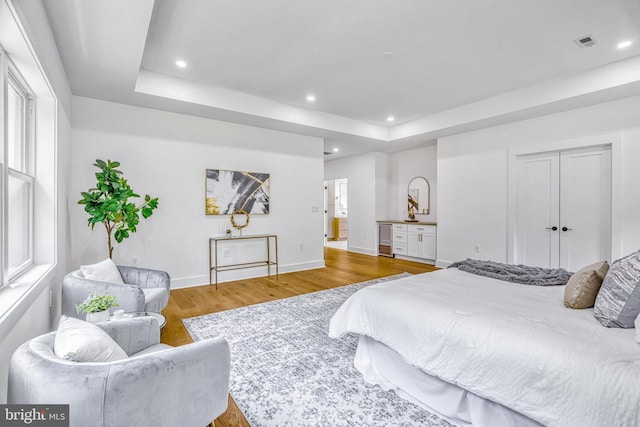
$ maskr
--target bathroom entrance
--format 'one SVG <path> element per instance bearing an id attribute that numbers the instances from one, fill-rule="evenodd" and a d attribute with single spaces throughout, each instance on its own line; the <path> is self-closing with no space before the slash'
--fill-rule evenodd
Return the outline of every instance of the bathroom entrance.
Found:
<path id="1" fill-rule="evenodd" d="M 348 179 L 340 179 L 325 181 L 325 245 L 331 247 L 346 250 L 348 249 Z"/>

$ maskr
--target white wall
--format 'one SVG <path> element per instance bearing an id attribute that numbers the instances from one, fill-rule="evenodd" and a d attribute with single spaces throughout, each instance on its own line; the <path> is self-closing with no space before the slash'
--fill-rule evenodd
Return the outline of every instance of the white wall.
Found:
<path id="1" fill-rule="evenodd" d="M 427 215 L 416 215 L 416 220 L 428 222 L 437 222 L 437 196 L 438 192 L 437 177 L 437 145 L 432 145 L 427 147 L 401 152 L 390 154 L 390 202 L 391 216 L 387 219 L 399 220 L 403 220 L 408 217 L 407 208 L 407 191 L 409 183 L 413 178 L 421 176 L 427 179 L 430 185 L 430 213 Z"/>
<path id="2" fill-rule="evenodd" d="M 52 270 L 20 297 L 12 306 L 8 312 L 0 313 L 0 403 L 6 403 L 7 377 L 10 357 L 19 345 L 31 338 L 46 332 L 57 325 L 60 305 L 60 284 L 68 263 L 67 204 L 68 185 L 67 174 L 70 164 L 70 128 L 71 92 L 42 4 L 39 0 L 11 1 L 19 18 L 20 24 L 40 65 L 44 71 L 57 100 L 57 104 L 53 99 L 46 100 L 38 109 L 38 114 L 42 113 L 40 108 L 52 111 L 57 106 L 57 121 L 44 123 L 53 130 L 47 136 L 47 153 L 36 153 L 37 157 L 48 156 L 47 161 L 41 161 L 37 168 L 38 172 L 53 178 L 47 184 L 46 194 L 39 196 L 40 203 L 37 208 L 53 213 L 53 217 L 48 220 L 37 219 L 36 227 L 41 236 L 46 236 L 36 244 L 35 261 L 54 266 Z M 0 38 L 10 55 L 20 56 L 20 63 L 25 57 L 25 51 L 16 52 Z M 0 14 L 10 14 L 4 2 L 0 7 Z M 9 290 L 5 288 L 3 291 L 18 293 L 22 284 Z M 51 290 L 53 306 L 49 308 Z"/>
<path id="3" fill-rule="evenodd" d="M 618 229 L 622 235 L 612 237 L 620 243 L 613 250 L 613 258 L 640 248 L 640 207 L 637 190 L 640 186 L 640 170 L 637 166 L 640 161 L 640 113 L 640 96 L 620 100 L 533 119 L 438 139 L 438 164 L 438 264 L 443 265 L 469 257 L 506 262 L 508 258 L 507 234 L 508 230 L 508 173 L 509 149 L 553 144 L 566 140 L 619 131 L 622 139 L 618 160 L 614 160 L 614 180 L 618 173 L 622 205 L 618 210 L 620 214 Z M 480 253 L 474 253 L 475 244 L 480 245 Z"/>
<path id="4" fill-rule="evenodd" d="M 323 267 L 323 140 L 316 138 L 78 97 L 73 97 L 72 180 L 69 208 L 71 221 L 71 268 L 99 261 L 107 257 L 106 234 L 103 228 L 92 231 L 86 225 L 87 216 L 81 205 L 76 204 L 81 192 L 95 185 L 95 159 L 108 159 L 121 162 L 121 168 L 135 192 L 159 197 L 159 207 L 149 219 L 141 221 L 137 232 L 113 249 L 116 263 L 130 265 L 134 256 L 138 257 L 139 265 L 169 271 L 174 288 L 208 283 L 208 238 L 219 235 L 230 226 L 230 216 L 204 215 L 205 169 L 226 169 L 271 173 L 270 215 L 252 215 L 249 226 L 243 230 L 244 234 L 278 234 L 280 272 Z M 266 268 L 221 273 L 221 281 L 266 274 Z M 227 264 L 241 255 L 233 252 L 230 258 L 222 261 Z"/>

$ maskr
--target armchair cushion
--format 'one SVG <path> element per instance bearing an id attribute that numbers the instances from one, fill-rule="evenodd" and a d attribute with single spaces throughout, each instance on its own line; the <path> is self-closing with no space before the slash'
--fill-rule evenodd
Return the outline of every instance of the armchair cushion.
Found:
<path id="1" fill-rule="evenodd" d="M 155 318 L 148 316 L 99 323 L 98 326 L 106 332 L 129 356 L 136 355 L 141 351 L 160 345 L 160 331 L 158 323 Z"/>
<path id="2" fill-rule="evenodd" d="M 127 353 L 103 330 L 95 325 L 78 319 L 62 316 L 57 330 L 55 335 L 54 346 L 54 351 L 55 355 L 63 359 L 78 362 L 107 362 L 121 360 L 128 357 Z"/>
<path id="3" fill-rule="evenodd" d="M 92 265 L 85 265 L 80 268 L 84 277 L 88 279 L 114 283 L 125 284 L 118 268 L 114 262 L 109 258 Z"/>

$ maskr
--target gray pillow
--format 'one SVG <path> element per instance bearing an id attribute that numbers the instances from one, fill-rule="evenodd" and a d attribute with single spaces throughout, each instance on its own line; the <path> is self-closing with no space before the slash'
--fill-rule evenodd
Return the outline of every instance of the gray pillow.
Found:
<path id="1" fill-rule="evenodd" d="M 640 313 L 640 250 L 614 262 L 607 273 L 596 299 L 594 309 L 594 315 L 601 324 L 607 327 L 633 328 L 635 319 Z"/>

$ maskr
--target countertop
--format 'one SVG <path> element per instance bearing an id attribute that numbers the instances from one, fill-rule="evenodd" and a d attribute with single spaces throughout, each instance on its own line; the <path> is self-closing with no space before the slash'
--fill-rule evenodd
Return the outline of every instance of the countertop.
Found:
<path id="1" fill-rule="evenodd" d="M 421 222 L 423 221 L 412 222 L 401 220 L 380 220 L 376 222 L 379 223 L 386 223 L 399 224 L 420 225 L 437 226 L 437 222 Z"/>

